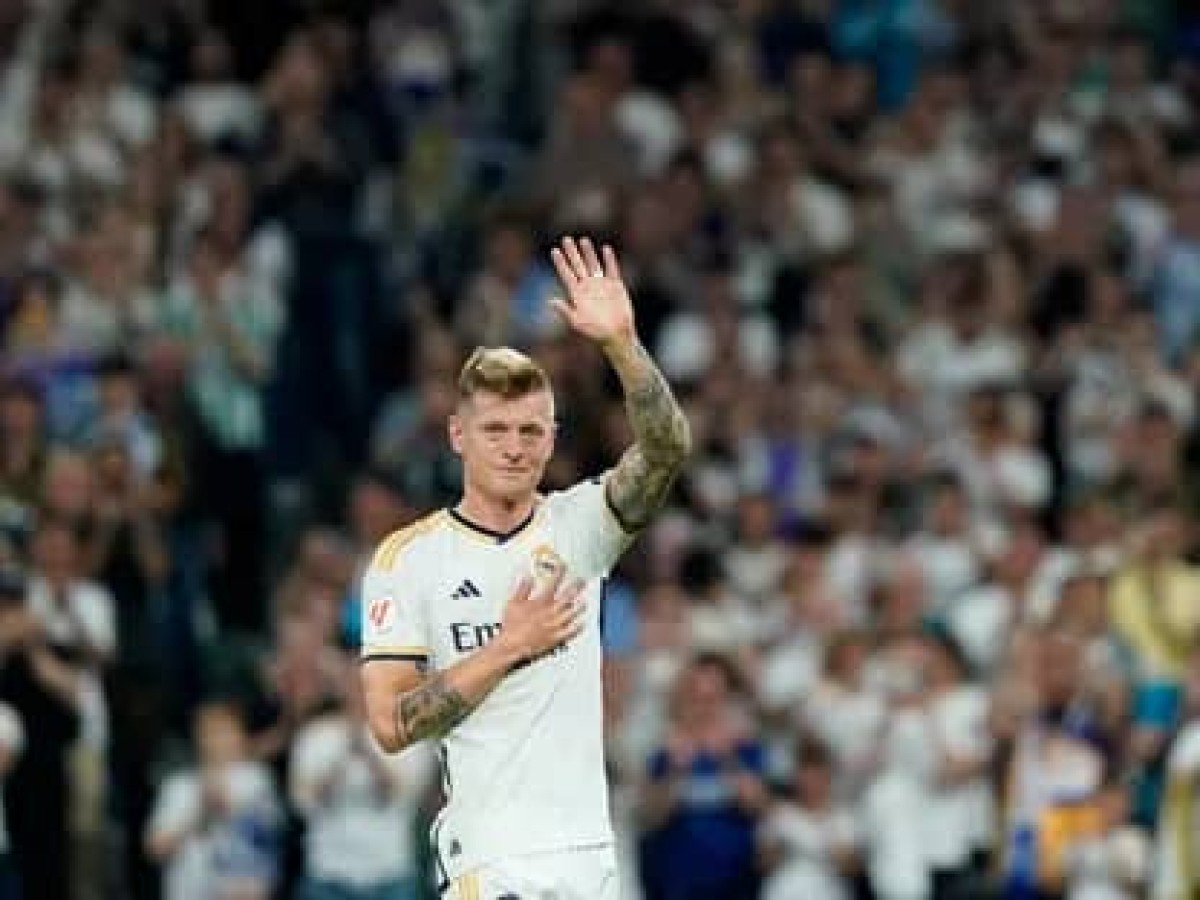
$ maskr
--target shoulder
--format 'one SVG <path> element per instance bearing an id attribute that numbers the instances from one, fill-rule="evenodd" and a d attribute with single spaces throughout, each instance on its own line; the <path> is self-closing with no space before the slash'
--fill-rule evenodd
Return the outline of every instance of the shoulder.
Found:
<path id="1" fill-rule="evenodd" d="M 198 798 L 200 793 L 200 779 L 197 771 L 189 768 L 169 774 L 159 783 L 159 795 L 162 801 L 168 804 L 177 804 L 186 802 L 194 798 Z"/>
<path id="2" fill-rule="evenodd" d="M 392 533 L 379 544 L 372 558 L 371 570 L 386 572 L 395 569 L 399 562 L 414 550 L 427 543 L 430 537 L 443 530 L 446 524 L 446 513 L 442 510 L 438 510 Z"/>
<path id="3" fill-rule="evenodd" d="M 612 508 L 608 497 L 607 479 L 611 469 L 602 474 L 584 479 L 566 488 L 551 492 L 545 498 L 546 506 L 557 515 L 594 516 L 619 526 L 620 522 Z"/>
<path id="4" fill-rule="evenodd" d="M 604 474 L 583 479 L 566 487 L 549 492 L 544 499 L 548 505 L 558 505 L 566 503 L 579 502 L 604 490 Z"/>

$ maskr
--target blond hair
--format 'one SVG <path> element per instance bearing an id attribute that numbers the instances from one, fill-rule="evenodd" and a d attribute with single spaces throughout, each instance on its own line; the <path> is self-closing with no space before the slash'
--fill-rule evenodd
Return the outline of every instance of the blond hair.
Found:
<path id="1" fill-rule="evenodd" d="M 491 348 L 477 347 L 463 365 L 458 381 L 458 392 L 460 400 L 467 400 L 480 392 L 490 392 L 506 399 L 520 398 L 539 391 L 550 389 L 550 380 L 544 369 L 535 361 L 524 353 L 511 348 Z"/>

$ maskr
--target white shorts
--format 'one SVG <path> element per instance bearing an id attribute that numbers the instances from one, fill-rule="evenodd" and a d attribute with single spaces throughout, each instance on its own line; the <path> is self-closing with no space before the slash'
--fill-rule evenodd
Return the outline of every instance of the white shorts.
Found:
<path id="1" fill-rule="evenodd" d="M 511 858 L 486 865 L 451 882 L 442 895 L 443 900 L 620 900 L 620 884 L 614 847 L 607 846 L 535 854 Z"/>

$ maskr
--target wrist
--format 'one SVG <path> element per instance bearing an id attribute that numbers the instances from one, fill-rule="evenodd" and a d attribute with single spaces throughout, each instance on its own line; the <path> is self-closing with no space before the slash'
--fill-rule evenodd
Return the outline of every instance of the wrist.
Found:
<path id="1" fill-rule="evenodd" d="M 485 651 L 494 658 L 496 665 L 506 673 L 526 662 L 530 655 L 527 649 L 510 639 L 506 639 L 503 630 L 500 634 L 486 646 Z"/>
<path id="2" fill-rule="evenodd" d="M 621 357 L 627 355 L 637 347 L 639 342 L 638 336 L 635 329 L 626 330 L 600 339 L 598 343 L 603 352 L 610 357 Z"/>

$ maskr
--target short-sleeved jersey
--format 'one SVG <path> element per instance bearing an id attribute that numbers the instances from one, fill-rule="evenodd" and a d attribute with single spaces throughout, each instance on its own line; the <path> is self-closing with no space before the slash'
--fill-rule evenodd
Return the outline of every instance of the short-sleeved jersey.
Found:
<path id="1" fill-rule="evenodd" d="M 499 633 L 504 606 L 521 576 L 545 571 L 548 561 L 566 566 L 567 577 L 585 580 L 586 628 L 568 644 L 507 675 L 476 709 L 440 742 L 447 803 L 434 825 L 432 837 L 442 877 L 450 880 L 500 858 L 538 852 L 600 845 L 612 842 L 603 754 L 600 616 L 604 577 L 631 541 L 608 506 L 602 481 L 592 480 L 541 498 L 528 519 L 507 535 L 477 527 L 452 509 L 436 513 L 383 541 L 363 581 L 363 658 L 425 660 L 432 671 L 444 670 L 478 650 Z"/>

